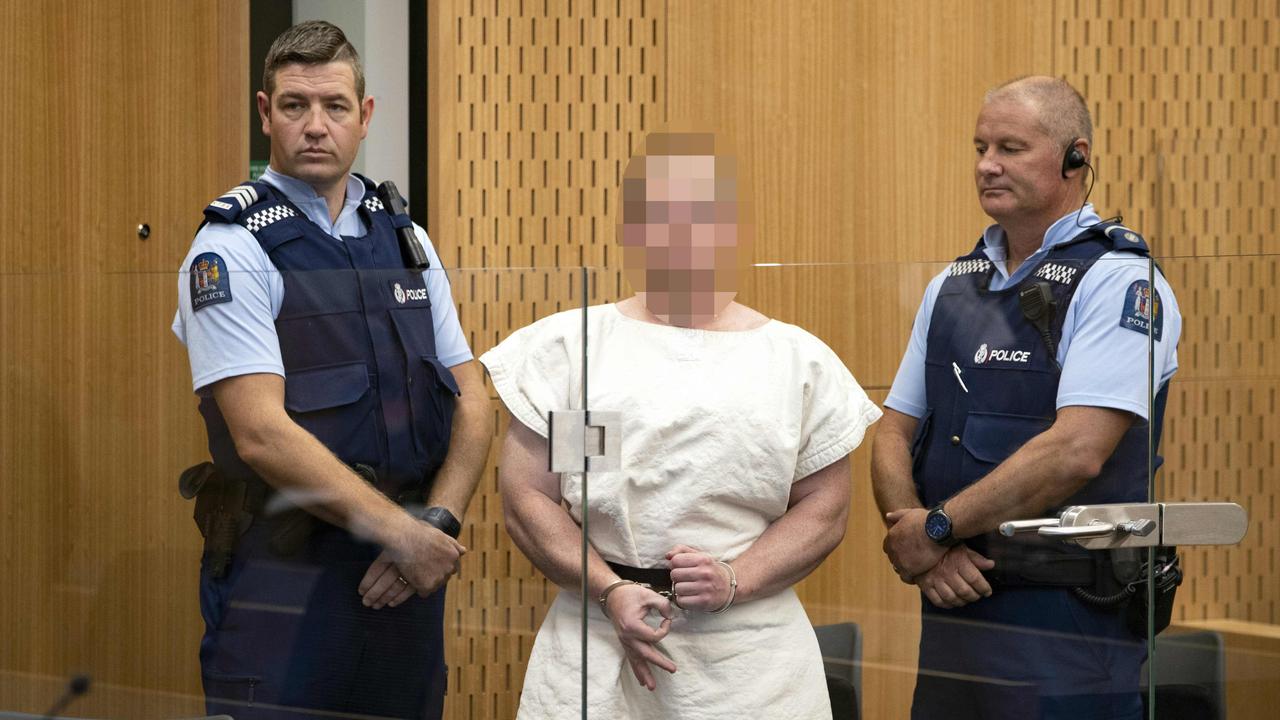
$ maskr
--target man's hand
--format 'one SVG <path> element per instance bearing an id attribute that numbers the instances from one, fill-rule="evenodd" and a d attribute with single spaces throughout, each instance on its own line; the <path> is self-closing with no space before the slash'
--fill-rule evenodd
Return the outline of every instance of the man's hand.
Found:
<path id="1" fill-rule="evenodd" d="M 936 566 L 915 578 L 916 584 L 933 605 L 943 608 L 957 608 L 992 595 L 992 588 L 981 573 L 994 567 L 996 563 L 962 544 L 948 549 Z"/>
<path id="2" fill-rule="evenodd" d="M 654 645 L 669 633 L 672 614 L 671 604 L 667 599 L 647 588 L 632 584 L 618 587 L 609 593 L 606 603 L 607 614 L 611 620 L 633 671 L 640 684 L 652 692 L 656 687 L 656 681 L 649 665 L 653 664 L 670 673 L 676 672 L 676 664 Z M 650 626 L 646 620 L 651 610 L 655 610 L 664 618 L 657 628 Z"/>
<path id="3" fill-rule="evenodd" d="M 423 597 L 427 597 L 446 582 L 451 575 L 459 571 L 461 556 L 467 552 L 465 547 L 433 526 L 414 519 L 404 532 L 375 559 L 357 588 L 365 605 L 377 609 L 388 605 L 394 607 L 408 599 L 414 592 Z"/>
<path id="4" fill-rule="evenodd" d="M 885 515 L 889 528 L 883 543 L 883 549 L 895 571 L 905 583 L 912 583 L 916 577 L 933 568 L 941 560 L 947 549 L 929 539 L 924 530 L 924 523 L 929 511 L 921 507 L 891 511 Z"/>
<path id="5" fill-rule="evenodd" d="M 688 545 L 677 545 L 665 555 L 671 566 L 672 591 L 675 595 L 677 605 L 683 609 L 707 612 L 718 610 L 728 602 L 730 595 L 730 579 L 728 571 L 713 557 Z"/>

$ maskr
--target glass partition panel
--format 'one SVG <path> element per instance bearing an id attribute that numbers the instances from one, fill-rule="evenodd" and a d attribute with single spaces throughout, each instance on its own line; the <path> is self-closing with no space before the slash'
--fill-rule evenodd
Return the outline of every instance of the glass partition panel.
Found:
<path id="1" fill-rule="evenodd" d="M 0 272 L 0 342 L 6 358 L 0 374 L 0 461 L 8 487 L 0 503 L 5 575 L 0 608 L 0 712 L 106 718 L 177 718 L 222 713 L 235 717 L 416 717 L 443 700 L 446 718 L 515 717 L 534 638 L 558 590 L 520 548 L 529 535 L 507 530 L 498 460 L 510 422 L 489 375 L 472 360 L 541 317 L 582 307 L 581 270 L 448 270 L 452 300 L 438 294 L 442 272 L 299 272 L 285 275 L 235 271 L 207 257 L 183 271 L 94 274 L 72 280 L 62 271 Z M 249 408 L 306 432 L 264 449 L 268 428 Z M 226 310 L 258 302 L 275 320 L 248 327 Z M 445 536 L 449 519 L 431 509 L 443 506 L 460 520 L 459 548 Z M 579 322 L 568 323 L 565 341 L 581 347 Z M 180 286 L 188 309 L 174 326 Z M 580 369 L 566 366 L 559 382 L 568 385 Z M 516 369 L 529 358 L 518 350 L 508 355 Z M 447 592 L 430 592 L 447 575 Z M 303 490 L 279 492 L 290 481 Z"/>
<path id="2" fill-rule="evenodd" d="M 1280 304 L 1274 297 L 1280 259 L 1276 251 L 1280 142 L 1262 135 L 1231 136 L 1161 143 L 1161 227 L 1158 261 L 1176 296 L 1184 330 L 1177 349 L 1177 372 L 1169 385 L 1161 470 L 1155 475 L 1154 498 L 1165 507 L 1165 531 L 1180 534 L 1177 551 L 1182 577 L 1172 604 L 1170 626 L 1157 636 L 1151 672 L 1156 717 L 1259 718 L 1274 716 L 1280 697 L 1280 585 L 1277 581 L 1275 450 L 1280 424 L 1276 398 L 1280 383 L 1280 339 L 1275 326 Z M 1190 517 L 1180 526 L 1170 516 L 1170 508 L 1198 507 L 1201 503 L 1232 503 L 1239 507 Z"/>
<path id="3" fill-rule="evenodd" d="M 653 574 L 652 589 L 675 591 L 645 610 L 663 636 L 652 645 L 677 666 L 674 674 L 653 670 L 655 690 L 646 692 L 613 643 L 589 653 L 592 689 L 617 698 L 614 707 L 655 707 L 679 717 L 681 702 L 726 709 L 787 707 L 804 717 L 907 717 L 913 704 L 947 715 L 961 707 L 1070 707 L 1087 717 L 1125 704 L 1140 714 L 1139 669 L 1146 656 L 1146 622 L 1121 604 L 1122 587 L 1110 551 L 1079 546 L 1025 524 L 1008 537 L 999 533 L 1002 522 L 1046 518 L 1055 526 L 1065 506 L 1147 501 L 1147 431 L 1132 416 L 1148 417 L 1146 330 L 1121 326 L 1124 294 L 1150 271 L 1142 259 L 1099 259 L 1101 246 L 1040 265 L 1009 286 L 991 262 L 758 265 L 743 271 L 736 305 L 690 329 L 632 312 L 637 300 L 602 309 L 612 335 L 591 338 L 591 407 L 623 409 L 622 470 L 592 476 L 601 519 L 618 527 L 617 537 L 590 534 L 604 558 Z M 1090 272 L 1095 298 L 1114 296 L 1104 310 L 1075 311 L 1071 295 Z M 1074 440 L 1087 429 L 1113 434 L 1114 454 Z M 931 303 L 917 341 L 911 332 L 924 296 Z M 1019 300 L 1020 289 L 1042 282 L 1044 296 Z M 1074 395 L 1066 398 L 1060 378 L 1069 372 Z M 951 530 L 929 511 L 941 503 Z M 725 682 L 708 684 L 713 666 Z M 968 572 L 965 588 L 950 585 Z"/>

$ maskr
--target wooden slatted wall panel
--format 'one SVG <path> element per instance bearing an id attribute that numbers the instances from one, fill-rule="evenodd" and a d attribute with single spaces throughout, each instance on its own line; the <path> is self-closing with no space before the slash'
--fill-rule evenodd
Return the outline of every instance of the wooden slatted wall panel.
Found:
<path id="1" fill-rule="evenodd" d="M 477 356 L 517 329 L 554 312 L 582 306 L 580 266 L 591 266 L 589 304 L 618 299 L 621 281 L 612 255 L 621 170 L 646 131 L 660 121 L 665 90 L 662 77 L 665 32 L 664 3 L 652 0 L 456 0 L 431 4 L 431 106 L 429 231 L 451 272 L 460 319 Z M 468 515 L 464 542 L 471 550 L 461 576 L 451 585 L 447 626 L 451 673 L 447 713 L 454 720 L 514 717 L 533 635 L 556 591 L 513 545 L 504 528 L 494 460 L 505 427 L 501 427 L 483 483 Z"/>
<path id="2" fill-rule="evenodd" d="M 175 307 L 178 269 L 205 203 L 241 179 L 247 166 L 247 126 L 242 103 L 247 96 L 247 1 L 170 3 L 166 0 L 0 2 L 0 47 L 5 66 L 0 121 L 6 129 L 0 159 L 0 331 L 0 470 L 5 486 L 0 502 L 0 709 L 42 713 L 64 689 L 68 672 L 92 674 L 95 689 L 74 708 L 96 717 L 170 717 L 200 713 L 197 652 L 201 626 L 196 589 L 199 546 L 189 505 L 176 494 L 177 473 L 206 455 L 185 353 L 169 330 Z M 135 230 L 143 222 L 152 230 L 144 241 Z"/>
<path id="3" fill-rule="evenodd" d="M 1099 210 L 1119 213 L 1149 240 L 1178 297 L 1185 324 L 1179 351 L 1180 369 L 1171 389 L 1162 449 L 1168 463 L 1158 479 L 1156 496 L 1166 500 L 1233 500 L 1250 510 L 1251 531 L 1240 547 L 1186 549 L 1186 580 L 1174 614 L 1177 619 L 1228 618 L 1266 623 L 1280 623 L 1280 586 L 1273 581 L 1280 571 L 1280 531 L 1274 475 L 1280 418 L 1276 395 L 1280 388 L 1280 339 L 1277 335 L 1277 254 L 1280 250 L 1280 138 L 1275 131 L 1280 122 L 1280 5 L 1250 0 L 1110 2 L 1058 0 L 1055 11 L 1055 70 L 1084 90 L 1098 125 Z"/>

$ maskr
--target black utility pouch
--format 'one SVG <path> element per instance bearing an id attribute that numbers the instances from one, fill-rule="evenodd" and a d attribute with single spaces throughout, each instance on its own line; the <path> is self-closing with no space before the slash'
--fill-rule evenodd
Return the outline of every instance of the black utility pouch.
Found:
<path id="1" fill-rule="evenodd" d="M 239 538 L 252 524 L 253 516 L 246 508 L 246 484 L 242 481 L 228 479 L 211 463 L 205 462 L 184 470 L 179 479 L 179 492 L 184 498 L 196 500 L 192 518 L 205 541 L 203 559 L 211 577 L 222 578 L 229 568 Z"/>
<path id="2" fill-rule="evenodd" d="M 1154 549 L 1152 566 L 1144 565 L 1142 574 L 1135 584 L 1133 597 L 1125 607 L 1125 619 L 1128 627 L 1136 636 L 1143 637 L 1147 635 L 1148 608 L 1153 608 L 1153 635 L 1161 632 L 1170 624 L 1176 591 L 1183 577 L 1175 547 L 1158 547 Z M 1154 582 L 1147 583 L 1150 576 L 1154 576 Z"/>

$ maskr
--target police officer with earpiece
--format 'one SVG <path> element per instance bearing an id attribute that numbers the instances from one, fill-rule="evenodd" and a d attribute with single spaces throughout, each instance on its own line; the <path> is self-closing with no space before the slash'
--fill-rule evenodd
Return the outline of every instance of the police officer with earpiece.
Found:
<path id="1" fill-rule="evenodd" d="M 238 186 L 211 202 L 182 269 L 174 331 L 187 347 L 213 461 L 185 472 L 181 489 L 195 500 L 195 519 L 206 540 L 199 583 L 205 628 L 200 655 L 208 712 L 244 719 L 334 717 L 333 712 L 399 718 L 440 718 L 446 681 L 442 625 L 445 582 L 459 569 L 461 520 L 483 469 L 492 430 L 487 395 L 458 321 L 447 277 L 424 231 L 408 219 L 396 193 L 349 171 L 374 114 L 357 53 L 339 28 L 318 20 L 293 26 L 276 39 L 268 54 L 257 102 L 263 132 L 271 138 L 270 167 L 259 181 Z"/>
<path id="2" fill-rule="evenodd" d="M 1134 622 L 1136 563 L 1035 537 L 1006 538 L 993 533 L 1001 521 L 1045 516 L 1063 505 L 1147 500 L 1150 421 L 1157 444 L 1168 382 L 1175 371 L 1181 321 L 1174 295 L 1157 268 L 1152 288 L 1147 245 L 1136 232 L 1099 218 L 1086 199 L 1093 131 L 1086 103 L 1070 85 L 1057 78 L 1028 76 L 994 88 L 985 98 L 974 135 L 976 185 L 982 210 L 995 221 L 972 250 L 929 283 L 874 442 L 872 471 L 876 500 L 888 526 L 883 548 L 896 573 L 921 590 L 923 617 L 913 718 L 1124 718 L 1140 718 L 1139 671 L 1147 650 Z M 1153 349 L 1154 404 L 1148 400 L 1148 342 Z"/>

